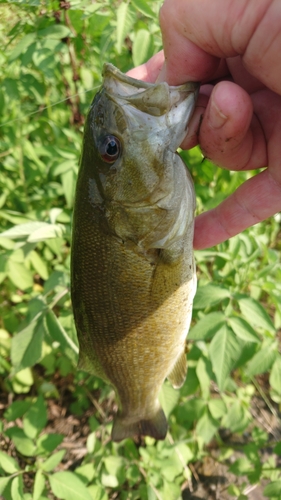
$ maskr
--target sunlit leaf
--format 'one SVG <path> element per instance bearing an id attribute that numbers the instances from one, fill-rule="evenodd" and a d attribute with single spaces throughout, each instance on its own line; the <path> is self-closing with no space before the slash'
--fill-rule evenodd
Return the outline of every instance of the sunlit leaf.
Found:
<path id="1" fill-rule="evenodd" d="M 256 300 L 251 297 L 245 297 L 239 299 L 238 303 L 242 313 L 246 320 L 251 324 L 255 325 L 260 328 L 263 328 L 273 333 L 275 330 L 273 323 L 268 314 L 265 310 L 263 306 Z"/>
<path id="2" fill-rule="evenodd" d="M 269 380 L 271 387 L 279 394 L 281 394 L 281 359 L 280 354 L 276 359 L 271 370 Z"/>
<path id="3" fill-rule="evenodd" d="M 0 494 L 2 494 L 4 490 L 11 480 L 13 476 L 8 476 L 6 477 L 0 477 Z"/>
<path id="4" fill-rule="evenodd" d="M 228 289 L 213 284 L 209 284 L 198 288 L 195 297 L 193 305 L 194 309 L 205 309 L 206 307 L 210 307 L 222 301 L 222 300 L 230 297 L 230 293 Z"/>
<path id="5" fill-rule="evenodd" d="M 78 347 L 76 346 L 54 314 L 53 311 L 48 311 L 46 318 L 46 324 L 50 335 L 54 341 L 59 342 L 61 348 L 70 359 L 77 361 Z"/>
<path id="6" fill-rule="evenodd" d="M 125 38 L 132 26 L 134 21 L 134 16 L 130 8 L 129 3 L 124 1 L 117 7 L 117 16 L 116 39 L 116 49 L 118 53 L 121 53 L 123 43 Z"/>
<path id="7" fill-rule="evenodd" d="M 11 489 L 12 499 L 15 500 L 22 500 L 23 498 L 23 480 L 22 475 L 19 475 L 13 479 L 12 482 Z"/>
<path id="8" fill-rule="evenodd" d="M 276 497 L 278 498 L 280 497 L 281 487 L 281 480 L 276 480 L 278 481 L 273 481 L 264 488 L 263 493 L 266 496 L 270 498 L 272 497 Z"/>
<path id="9" fill-rule="evenodd" d="M 63 449 L 53 454 L 47 459 L 42 464 L 41 462 L 41 467 L 44 471 L 49 472 L 53 470 L 62 460 L 66 452 L 67 451 Z"/>
<path id="10" fill-rule="evenodd" d="M 259 351 L 254 355 L 247 365 L 246 370 L 247 375 L 251 377 L 265 372 L 271 369 L 272 366 L 275 361 L 278 354 L 276 343 L 272 342 L 271 344 L 265 346 Z"/>
<path id="11" fill-rule="evenodd" d="M 61 39 L 71 35 L 71 31 L 70 30 L 67 26 L 61 25 L 52 25 L 50 26 L 37 32 L 37 36 L 46 38 L 47 37 L 57 39 Z"/>
<path id="12" fill-rule="evenodd" d="M 22 455 L 27 456 L 34 456 L 36 451 L 36 447 L 33 441 L 25 435 L 23 429 L 16 427 L 12 427 L 8 429 L 7 429 L 5 433 L 5 434 L 11 438 L 16 448 Z"/>
<path id="13" fill-rule="evenodd" d="M 38 469 L 35 475 L 33 490 L 33 499 L 31 500 L 40 500 L 40 498 L 45 486 L 45 478 L 41 470 L 39 469 Z"/>
<path id="14" fill-rule="evenodd" d="M 149 17 L 154 18 L 156 17 L 153 11 L 150 6 L 148 1 L 144 0 L 132 0 L 133 5 L 141 12 L 146 16 Z"/>
<path id="15" fill-rule="evenodd" d="M 134 38 L 133 49 L 133 60 L 135 67 L 141 64 L 151 57 L 153 53 L 152 48 L 153 40 L 151 35 L 148 30 L 141 29 L 137 31 L 137 32 Z"/>
<path id="16" fill-rule="evenodd" d="M 32 321 L 29 325 L 20 332 L 13 337 L 12 342 L 11 351 L 11 355 L 12 363 L 16 371 L 20 371 L 24 368 L 32 366 L 39 361 L 42 352 L 43 330 L 42 317 L 41 319 L 41 315 L 37 320 Z"/>
<path id="17" fill-rule="evenodd" d="M 228 322 L 234 332 L 238 337 L 247 342 L 253 342 L 257 343 L 261 342 L 259 337 L 249 323 L 244 320 L 243 318 L 237 317 L 230 317 L 229 319 L 228 317 Z"/>
<path id="18" fill-rule="evenodd" d="M 33 283 L 33 279 L 32 272 L 28 270 L 24 263 L 18 262 L 10 258 L 8 262 L 8 269 L 7 273 L 9 277 L 16 287 L 17 287 L 21 290 L 26 290 L 31 287 L 32 287 Z"/>
<path id="19" fill-rule="evenodd" d="M 179 399 L 179 391 L 174 389 L 168 383 L 164 383 L 161 389 L 159 396 L 159 400 L 165 414 L 168 417 L 173 410 L 177 403 Z"/>
<path id="20" fill-rule="evenodd" d="M 12 239 L 21 239 L 27 237 L 27 241 L 34 242 L 43 241 L 47 238 L 53 238 L 61 236 L 63 233 L 63 226 L 56 224 L 51 224 L 44 222 L 39 222 L 35 221 L 27 223 L 18 225 L 1 233 L 1 237 L 2 236 Z"/>
<path id="21" fill-rule="evenodd" d="M 210 356 L 212 363 L 213 369 L 216 375 L 217 382 L 220 390 L 223 390 L 227 381 L 227 378 L 236 361 L 239 357 L 241 353 L 241 349 L 232 331 L 227 327 L 223 326 L 217 333 L 213 338 L 210 345 Z"/>
<path id="22" fill-rule="evenodd" d="M 198 320 L 194 326 L 190 330 L 188 336 L 188 340 L 199 340 L 208 339 L 212 337 L 221 327 L 225 323 L 226 319 L 225 315 L 221 312 L 211 312 L 203 317 L 202 319 Z"/>
<path id="23" fill-rule="evenodd" d="M 57 498 L 64 500 L 92 500 L 92 497 L 83 483 L 74 473 L 67 471 L 62 471 L 49 476 L 50 485 L 53 492 Z"/>
<path id="24" fill-rule="evenodd" d="M 16 460 L 12 457 L 10 456 L 6 453 L 2 451 L 0 451 L 0 465 L 3 470 L 9 474 L 12 474 L 20 470 L 20 467 Z"/>
<path id="25" fill-rule="evenodd" d="M 40 395 L 35 402 L 32 402 L 29 409 L 25 414 L 23 420 L 23 427 L 25 434 L 29 437 L 34 439 L 41 431 L 47 423 L 47 413 L 46 408 L 43 397 Z"/>
<path id="26" fill-rule="evenodd" d="M 196 432 L 205 443 L 208 443 L 211 439 L 215 433 L 218 428 L 219 424 L 219 421 L 215 420 L 207 409 L 206 409 L 202 417 L 201 417 L 197 423 L 196 428 Z"/>

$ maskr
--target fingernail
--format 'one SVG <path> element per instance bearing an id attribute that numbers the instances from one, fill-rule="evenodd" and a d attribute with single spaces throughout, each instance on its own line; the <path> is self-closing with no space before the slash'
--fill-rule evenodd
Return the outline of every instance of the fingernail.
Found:
<path id="1" fill-rule="evenodd" d="M 164 62 L 162 67 L 155 82 L 156 83 L 160 83 L 166 81 L 166 63 Z"/>
<path id="2" fill-rule="evenodd" d="M 208 116 L 209 114 L 209 120 L 213 128 L 218 129 L 222 127 L 224 125 L 228 118 L 219 108 L 215 101 L 215 97 L 211 95 L 211 99 L 209 111 Z"/>

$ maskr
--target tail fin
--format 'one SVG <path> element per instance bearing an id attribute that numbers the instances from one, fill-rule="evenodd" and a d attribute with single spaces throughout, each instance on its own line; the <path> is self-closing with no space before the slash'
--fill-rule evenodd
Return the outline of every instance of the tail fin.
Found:
<path id="1" fill-rule="evenodd" d="M 118 415 L 116 417 L 113 424 L 112 433 L 112 440 L 118 442 L 126 438 L 137 436 L 150 436 L 158 440 L 163 440 L 166 436 L 168 428 L 167 420 L 163 411 L 160 406 L 159 408 L 153 417 L 149 419 L 144 419 L 129 423 L 124 419 Z"/>

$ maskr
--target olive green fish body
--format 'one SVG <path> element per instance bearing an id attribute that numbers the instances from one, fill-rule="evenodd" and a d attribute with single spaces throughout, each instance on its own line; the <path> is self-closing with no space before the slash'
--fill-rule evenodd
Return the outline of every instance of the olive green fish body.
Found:
<path id="1" fill-rule="evenodd" d="M 119 410 L 113 426 L 112 438 L 117 441 L 135 434 L 147 434 L 163 440 L 167 431 L 167 421 L 157 399 L 164 379 L 168 376 L 175 387 L 182 385 L 186 374 L 185 341 L 191 318 L 192 303 L 196 287 L 195 271 L 192 248 L 195 199 L 192 181 L 181 158 L 174 152 L 185 134 L 185 126 L 194 104 L 196 87 L 181 86 L 179 91 L 169 88 L 167 84 L 151 85 L 128 78 L 110 65 L 105 65 L 104 84 L 94 101 L 85 126 L 83 151 L 77 185 L 73 227 L 72 264 L 72 300 L 80 347 L 80 367 L 112 384 L 117 395 Z M 181 107 L 185 122 L 178 124 L 175 106 Z M 189 98 L 191 103 L 188 107 L 185 101 Z"/>

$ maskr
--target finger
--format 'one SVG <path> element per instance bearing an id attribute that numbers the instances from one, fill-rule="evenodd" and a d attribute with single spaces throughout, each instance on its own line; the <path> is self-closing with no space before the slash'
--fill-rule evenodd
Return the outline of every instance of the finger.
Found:
<path id="1" fill-rule="evenodd" d="M 226 62 L 230 73 L 232 77 L 233 81 L 245 90 L 250 94 L 259 90 L 265 88 L 264 84 L 259 80 L 249 73 L 246 69 L 240 56 L 228 58 Z"/>
<path id="2" fill-rule="evenodd" d="M 196 217 L 195 223 L 194 246 L 195 249 L 202 249 L 210 247 L 222 242 L 246 229 L 246 228 L 266 219 L 281 210 L 281 185 L 272 177 L 269 168 L 248 180 L 237 189 L 230 197 L 225 200 L 217 207 Z"/>
<path id="3" fill-rule="evenodd" d="M 205 85 L 200 88 L 200 93 L 197 100 L 195 109 L 188 126 L 187 134 L 181 146 L 182 149 L 190 149 L 194 147 L 198 144 L 199 140 L 199 132 L 203 117 L 207 107 L 209 99 L 209 96 L 211 92 L 213 87 L 210 85 Z"/>
<path id="4" fill-rule="evenodd" d="M 234 170 L 253 169 L 259 168 L 267 166 L 267 154 L 264 134 L 259 121 L 253 114 L 253 104 L 249 95 L 239 86 L 231 82 L 219 82 L 214 88 L 201 124 L 199 136 L 199 142 L 204 156 L 208 158 L 214 163 L 225 168 Z"/>
<path id="5" fill-rule="evenodd" d="M 160 12 L 160 19 L 166 63 L 166 79 L 169 84 L 177 85 L 190 80 L 202 80 L 212 76 L 218 64 L 218 58 L 223 58 L 241 55 L 245 66 L 248 71 L 276 92 L 281 92 L 281 60 L 278 56 L 281 45 L 281 9 L 279 0 L 213 0 L 165 0 Z"/>
<path id="6" fill-rule="evenodd" d="M 129 76 L 147 82 L 154 83 L 158 77 L 164 62 L 164 54 L 162 50 L 150 58 L 146 63 L 139 66 L 128 71 L 127 74 Z"/>

